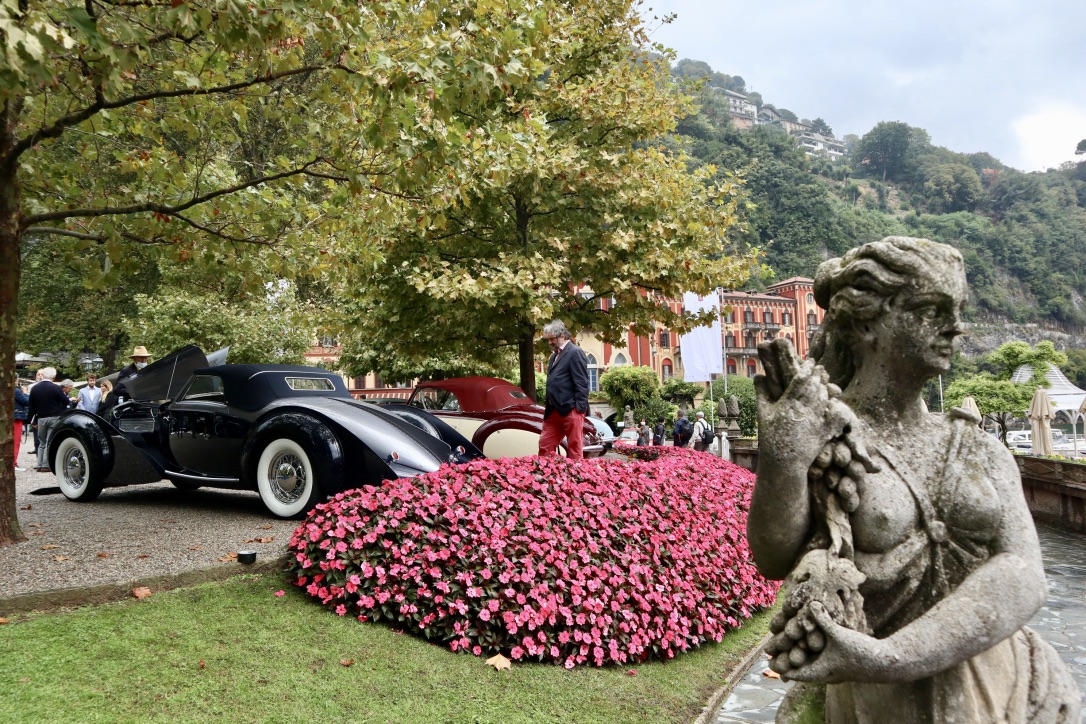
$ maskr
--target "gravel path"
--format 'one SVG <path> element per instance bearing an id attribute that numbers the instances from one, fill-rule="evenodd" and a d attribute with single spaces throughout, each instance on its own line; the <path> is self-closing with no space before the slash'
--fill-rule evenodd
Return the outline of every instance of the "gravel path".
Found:
<path id="1" fill-rule="evenodd" d="M 58 491 L 53 474 L 34 472 L 29 446 L 22 447 L 18 464 L 26 470 L 16 473 L 16 490 L 20 524 L 28 541 L 0 548 L 0 599 L 30 593 L 114 583 L 216 567 L 241 567 L 229 557 L 240 550 L 255 550 L 259 561 L 283 555 L 297 522 L 277 519 L 266 512 L 256 493 L 208 489 L 184 493 L 167 482 L 124 488 L 107 488 L 94 503 L 72 503 Z M 54 488 L 52 494 L 33 494 L 42 488 Z"/>

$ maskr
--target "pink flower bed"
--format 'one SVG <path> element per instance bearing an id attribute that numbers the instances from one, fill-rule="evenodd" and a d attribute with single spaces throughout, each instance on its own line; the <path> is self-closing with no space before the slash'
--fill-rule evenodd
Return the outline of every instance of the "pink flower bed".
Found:
<path id="1" fill-rule="evenodd" d="M 348 491 L 316 507 L 290 539 L 291 568 L 296 584 L 340 615 L 389 623 L 459 651 L 559 663 L 566 666 L 620 664 L 670 657 L 707 641 L 717 641 L 756 611 L 774 603 L 778 585 L 757 575 L 744 535 L 753 474 L 709 454 L 673 448 L 651 448 L 658 457 L 651 461 L 590 460 L 578 462 L 532 457 L 447 466 L 429 475 L 386 482 L 382 488 Z"/>

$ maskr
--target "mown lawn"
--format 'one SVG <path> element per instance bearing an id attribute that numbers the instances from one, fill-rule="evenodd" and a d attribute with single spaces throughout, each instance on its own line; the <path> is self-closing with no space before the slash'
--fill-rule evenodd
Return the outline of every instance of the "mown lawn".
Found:
<path id="1" fill-rule="evenodd" d="M 769 614 L 760 614 L 725 639 L 667 662 L 601 669 L 518 664 L 500 673 L 473 656 L 454 653 L 383 626 L 337 617 L 311 601 L 276 574 L 238 576 L 230 580 L 155 594 L 150 598 L 57 613 L 16 616 L 0 628 L 0 721 L 27 722 L 69 721 L 400 722 L 688 722 L 697 716 L 712 692 L 723 684 L 727 673 L 761 640 L 768 627 Z"/>

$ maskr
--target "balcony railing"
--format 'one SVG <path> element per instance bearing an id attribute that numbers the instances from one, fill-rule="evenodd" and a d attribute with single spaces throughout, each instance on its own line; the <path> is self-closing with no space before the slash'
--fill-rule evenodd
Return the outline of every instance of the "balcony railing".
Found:
<path id="1" fill-rule="evenodd" d="M 764 327 L 764 323 L 759 321 L 753 320 L 748 321 L 744 319 L 743 324 L 744 329 L 761 329 Z"/>
<path id="2" fill-rule="evenodd" d="M 757 355 L 757 349 L 754 347 L 745 347 L 725 346 L 725 353 L 728 354 L 749 356 L 753 356 Z"/>
<path id="3" fill-rule="evenodd" d="M 774 322 L 763 322 L 763 328 L 768 331 L 775 331 L 781 329 L 781 324 Z"/>

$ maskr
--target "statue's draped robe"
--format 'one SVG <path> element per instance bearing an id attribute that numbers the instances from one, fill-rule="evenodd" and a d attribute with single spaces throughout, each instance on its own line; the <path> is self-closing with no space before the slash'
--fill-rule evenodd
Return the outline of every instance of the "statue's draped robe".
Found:
<path id="1" fill-rule="evenodd" d="M 868 579 L 860 586 L 867 620 L 877 638 L 888 637 L 926 612 L 990 557 L 990 546 L 999 528 L 1002 515 L 999 498 L 988 477 L 993 471 L 993 455 L 1006 455 L 992 439 L 960 415 L 951 415 L 941 429 L 942 438 L 929 448 L 930 454 L 945 456 L 944 469 L 934 482 L 921 481 L 891 449 L 880 451 L 880 489 L 886 494 L 911 497 L 916 507 L 909 511 L 914 523 L 913 530 L 888 550 L 864 551 L 858 535 L 855 563 Z M 915 681 L 889 684 L 849 683 L 826 685 L 826 721 L 835 724 L 882 724 L 889 721 L 904 723 L 1079 722 L 1080 697 L 1075 683 L 1053 648 L 1025 627 L 976 656 L 935 675 Z M 781 710 L 786 720 L 791 697 Z"/>

